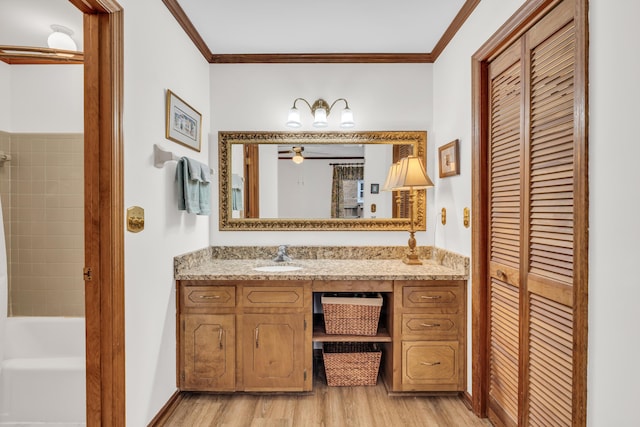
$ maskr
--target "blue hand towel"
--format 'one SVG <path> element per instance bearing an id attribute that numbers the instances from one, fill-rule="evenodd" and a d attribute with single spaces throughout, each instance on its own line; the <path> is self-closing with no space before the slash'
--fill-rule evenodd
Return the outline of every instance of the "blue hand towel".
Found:
<path id="1" fill-rule="evenodd" d="M 188 157 L 182 157 L 178 162 L 176 170 L 176 180 L 178 188 L 178 210 L 185 210 L 189 213 L 193 213 L 201 215 L 210 215 L 210 178 L 208 166 Z M 202 173 L 206 170 L 206 174 Z M 207 179 L 206 182 L 203 177 Z"/>

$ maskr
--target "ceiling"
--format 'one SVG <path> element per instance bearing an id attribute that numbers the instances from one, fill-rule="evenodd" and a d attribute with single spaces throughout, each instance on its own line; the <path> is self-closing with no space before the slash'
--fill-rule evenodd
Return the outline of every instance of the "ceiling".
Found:
<path id="1" fill-rule="evenodd" d="M 209 62 L 432 62 L 480 0 L 325 0 L 321 2 L 306 0 L 156 0 L 162 1 L 182 26 Z M 75 43 L 82 49 L 82 14 L 67 0 L 0 0 L 0 45 L 45 47 L 51 24 L 63 25 L 73 30 Z"/>
<path id="2" fill-rule="evenodd" d="M 325 0 L 321 2 L 308 0 L 235 0 L 174 0 L 183 10 L 211 52 L 215 54 L 256 54 L 349 53 L 424 53 L 431 52 L 464 4 L 466 0 Z"/>

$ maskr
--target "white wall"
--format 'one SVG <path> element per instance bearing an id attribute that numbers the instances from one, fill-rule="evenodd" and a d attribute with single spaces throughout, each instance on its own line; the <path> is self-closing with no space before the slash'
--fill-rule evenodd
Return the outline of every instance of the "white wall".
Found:
<path id="1" fill-rule="evenodd" d="M 640 3 L 629 1 L 612 2 L 605 0 L 590 0 L 590 89 L 589 170 L 590 174 L 589 303 L 588 426 L 629 426 L 637 424 L 638 386 L 640 382 L 640 367 L 637 356 L 640 349 L 640 335 L 637 330 L 640 320 L 640 282 L 637 266 L 640 259 L 640 226 L 638 220 L 640 205 L 640 170 L 638 163 L 640 152 L 637 123 L 639 113 L 640 87 L 637 82 L 640 71 L 639 55 L 622 53 L 630 40 L 640 40 L 640 28 L 636 20 L 640 13 Z"/>
<path id="2" fill-rule="evenodd" d="M 616 8 L 604 0 L 590 0 L 590 108 L 589 155 L 590 188 L 589 293 L 588 400 L 587 410 L 588 426 L 614 425 L 627 426 L 634 425 L 637 386 L 640 382 L 640 368 L 636 359 L 639 346 L 635 325 L 640 324 L 640 285 L 635 265 L 640 257 L 640 228 L 636 217 L 640 206 L 638 194 L 640 146 L 634 124 L 639 112 L 640 89 L 635 82 L 640 74 L 640 61 L 637 55 L 620 55 L 620 47 L 629 40 L 637 40 L 640 35 L 635 19 L 640 13 L 640 4 L 636 2 L 616 2 Z M 471 205 L 471 56 L 523 2 L 504 0 L 484 0 L 434 65 L 434 131 L 431 139 L 438 147 L 456 138 L 460 138 L 461 174 L 452 178 L 436 179 L 436 208 L 447 207 L 448 225 L 437 230 L 435 244 L 470 256 L 471 233 L 462 226 L 462 207 Z"/>
<path id="3" fill-rule="evenodd" d="M 49 132 L 82 133 L 84 128 L 83 105 L 83 65 L 14 65 L 10 67 L 11 81 L 10 95 L 11 103 L 10 120 L 11 132 L 16 133 L 24 132 L 28 133 Z"/>
<path id="4" fill-rule="evenodd" d="M 279 189 L 278 210 L 280 218 L 303 218 L 326 219 L 331 218 L 331 195 L 332 167 L 328 165 L 332 160 L 305 160 L 302 164 L 298 165 L 287 159 L 278 161 L 278 170 L 277 181 Z"/>
<path id="5" fill-rule="evenodd" d="M 204 162 L 208 162 L 210 122 L 209 93 L 209 66 L 162 2 L 147 0 L 120 0 L 124 10 L 124 54 L 124 120 L 125 208 L 135 205 L 145 208 L 145 230 L 136 234 L 125 231 L 126 379 L 127 426 L 145 426 L 176 390 L 175 377 L 176 358 L 175 343 L 175 286 L 173 278 L 173 256 L 208 246 L 209 217 L 178 212 L 174 178 L 176 161 L 169 162 L 161 169 L 153 167 L 153 145 L 157 144 L 179 156 L 188 156 Z M 165 89 L 170 89 L 203 115 L 204 119 L 202 133 L 202 151 L 198 152 L 165 139 Z"/>
<path id="6" fill-rule="evenodd" d="M 430 176 L 434 176 L 434 146 L 431 137 L 433 108 L 432 64 L 213 64 L 211 68 L 211 96 L 212 134 L 217 135 L 218 131 L 242 131 L 251 130 L 274 131 L 290 131 L 285 125 L 287 113 L 295 98 L 303 97 L 312 102 L 321 97 L 330 102 L 341 97 L 345 97 L 354 113 L 356 124 L 354 131 L 391 130 L 427 130 L 427 168 Z M 408 232 L 311 232 L 307 231 L 251 232 L 219 231 L 219 220 L 216 211 L 211 218 L 211 245 L 254 245 L 287 243 L 294 245 L 331 245 L 335 244 L 384 245 L 406 245 Z M 427 232 L 416 232 L 417 245 L 432 245 L 435 216 L 432 206 L 433 192 L 428 190 Z M 311 125 L 311 114 L 302 108 L 303 127 L 299 130 L 315 130 Z M 330 114 L 328 131 L 339 131 L 338 118 Z M 217 150 L 210 150 L 211 164 L 217 164 Z"/>
<path id="7" fill-rule="evenodd" d="M 10 108 L 11 98 L 11 66 L 1 61 L 0 62 L 0 131 L 10 132 L 10 117 L 11 112 Z"/>

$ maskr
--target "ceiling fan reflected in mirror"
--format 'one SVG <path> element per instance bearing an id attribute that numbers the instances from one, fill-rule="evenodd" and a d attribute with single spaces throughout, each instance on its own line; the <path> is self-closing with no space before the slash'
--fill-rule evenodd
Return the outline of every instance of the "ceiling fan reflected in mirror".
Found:
<path id="1" fill-rule="evenodd" d="M 314 151 L 313 149 L 305 151 L 305 148 L 302 146 L 294 146 L 289 150 L 283 150 L 277 151 L 281 159 L 288 159 L 288 154 L 292 154 L 291 160 L 297 164 L 301 164 L 305 159 L 310 157 L 323 158 L 322 156 L 326 156 L 330 154 L 323 151 Z M 302 152 L 305 152 L 305 156 L 303 156 Z"/>

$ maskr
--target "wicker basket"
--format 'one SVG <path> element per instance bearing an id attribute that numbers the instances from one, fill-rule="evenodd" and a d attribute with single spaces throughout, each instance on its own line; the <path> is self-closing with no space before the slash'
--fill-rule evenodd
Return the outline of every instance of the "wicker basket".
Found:
<path id="1" fill-rule="evenodd" d="M 323 343 L 323 358 L 327 382 L 328 386 L 353 386 L 376 385 L 381 357 L 381 351 L 376 343 Z"/>
<path id="2" fill-rule="evenodd" d="M 382 297 L 380 293 L 366 294 L 323 294 L 321 301 L 324 314 L 325 330 L 326 334 L 355 335 L 374 336 L 377 332 L 379 319 L 382 303 Z"/>

